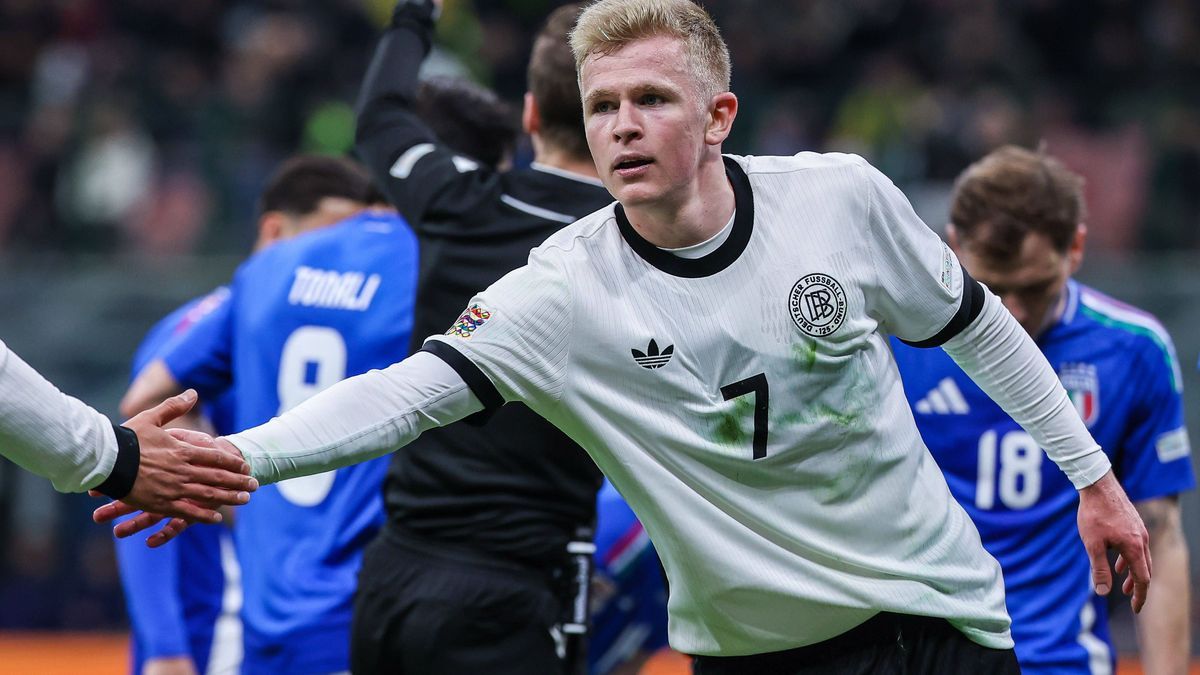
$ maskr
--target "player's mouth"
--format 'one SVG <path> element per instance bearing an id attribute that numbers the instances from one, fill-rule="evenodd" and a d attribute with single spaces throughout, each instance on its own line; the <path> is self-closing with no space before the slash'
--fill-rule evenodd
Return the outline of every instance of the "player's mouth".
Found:
<path id="1" fill-rule="evenodd" d="M 640 155 L 623 155 L 618 157 L 612 166 L 613 172 L 619 176 L 626 179 L 636 177 L 645 173 L 654 160 L 648 157 Z"/>

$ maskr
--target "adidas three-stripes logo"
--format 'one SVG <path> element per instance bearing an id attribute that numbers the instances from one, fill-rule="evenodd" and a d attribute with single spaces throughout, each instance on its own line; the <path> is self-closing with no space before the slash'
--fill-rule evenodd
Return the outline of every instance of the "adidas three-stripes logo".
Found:
<path id="1" fill-rule="evenodd" d="M 918 414 L 937 414 L 941 415 L 952 414 L 964 415 L 970 412 L 970 408 L 953 378 L 948 377 L 941 380 L 936 387 L 927 393 L 925 397 L 920 400 L 915 404 L 914 409 Z"/>
<path id="2" fill-rule="evenodd" d="M 673 345 L 668 346 L 660 352 L 657 344 L 655 340 L 651 339 L 645 353 L 637 349 L 632 349 L 631 352 L 637 364 L 647 369 L 656 369 L 665 366 L 670 360 L 673 354 Z"/>

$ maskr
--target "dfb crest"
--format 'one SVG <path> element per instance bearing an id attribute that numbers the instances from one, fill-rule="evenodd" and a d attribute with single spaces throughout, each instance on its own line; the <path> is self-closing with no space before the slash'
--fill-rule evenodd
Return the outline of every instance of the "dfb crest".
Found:
<path id="1" fill-rule="evenodd" d="M 797 327 L 807 334 L 814 337 L 822 337 L 830 335 L 840 327 L 846 318 L 847 306 L 845 293 L 840 283 L 828 275 L 816 273 L 807 275 L 795 283 L 789 295 L 789 311 Z"/>

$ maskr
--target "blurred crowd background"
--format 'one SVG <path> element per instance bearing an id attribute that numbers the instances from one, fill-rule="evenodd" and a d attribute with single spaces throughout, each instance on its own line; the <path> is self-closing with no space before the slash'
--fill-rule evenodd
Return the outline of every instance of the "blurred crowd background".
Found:
<path id="1" fill-rule="evenodd" d="M 220 280 L 253 240 L 255 197 L 273 166 L 295 151 L 343 153 L 353 146 L 353 97 L 393 0 L 0 0 L 0 266 L 0 336 L 65 388 L 113 414 L 132 348 L 153 319 Z M 1091 251 L 1110 260 L 1146 260 L 1146 251 L 1173 251 L 1174 268 L 1151 257 L 1145 267 L 1183 270 L 1146 290 L 1135 267 L 1123 272 L 1135 302 L 1151 296 L 1170 309 L 1183 294 L 1195 300 L 1195 254 L 1200 243 L 1200 5 L 1192 0 L 705 0 L 729 41 L 741 111 L 727 151 L 744 154 L 789 154 L 805 149 L 862 153 L 903 188 L 932 226 L 944 221 L 950 181 L 971 161 L 1005 142 L 1044 147 L 1086 177 Z M 59 495 L 0 466 L 0 603 L 0 628 L 120 628 L 124 610 L 106 531 L 87 523 L 88 497 Z M 447 0 L 432 68 L 474 77 L 516 103 L 523 91 L 528 40 L 555 0 Z M 1180 348 L 1194 390 L 1196 353 Z M 118 296 L 120 308 L 94 309 Z"/>
<path id="2" fill-rule="evenodd" d="M 1200 27 L 1200 5 L 1186 0 L 713 0 L 706 3 L 725 31 L 734 59 L 734 87 L 744 103 L 730 151 L 759 154 L 831 149 L 861 152 L 919 200 L 937 200 L 940 188 L 973 158 L 1002 143 L 1042 144 L 1087 176 L 1094 247 L 1116 250 L 1194 248 L 1200 238 Z M 151 255 L 243 250 L 256 194 L 268 169 L 294 150 L 344 152 L 352 143 L 353 97 L 390 0 L 194 0 L 181 4 L 148 0 L 0 0 L 0 214 L 0 250 L 96 251 L 133 250 Z M 447 0 L 441 45 L 455 65 L 514 100 L 520 100 L 529 37 L 554 0 Z"/>

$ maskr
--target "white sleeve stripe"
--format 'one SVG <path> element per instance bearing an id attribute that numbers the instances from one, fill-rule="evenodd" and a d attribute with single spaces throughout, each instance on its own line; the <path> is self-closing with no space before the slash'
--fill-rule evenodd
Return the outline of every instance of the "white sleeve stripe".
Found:
<path id="1" fill-rule="evenodd" d="M 414 146 L 405 151 L 396 161 L 389 170 L 389 175 L 402 180 L 408 178 L 416 163 L 422 158 L 435 150 L 435 145 L 431 143 L 423 143 Z"/>
<path id="2" fill-rule="evenodd" d="M 504 203 L 520 211 L 545 219 L 557 222 L 568 224 L 574 223 L 577 219 L 575 217 L 550 210 L 527 203 L 507 194 L 502 194 L 500 199 Z"/>

